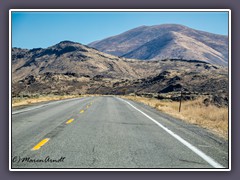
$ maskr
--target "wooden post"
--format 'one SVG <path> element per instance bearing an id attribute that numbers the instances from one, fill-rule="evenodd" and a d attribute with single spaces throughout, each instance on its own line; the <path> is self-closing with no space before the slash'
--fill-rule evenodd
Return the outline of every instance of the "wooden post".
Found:
<path id="1" fill-rule="evenodd" d="M 181 107 L 182 95 L 182 88 L 181 90 L 180 102 L 179 107 L 179 113 L 181 111 Z"/>

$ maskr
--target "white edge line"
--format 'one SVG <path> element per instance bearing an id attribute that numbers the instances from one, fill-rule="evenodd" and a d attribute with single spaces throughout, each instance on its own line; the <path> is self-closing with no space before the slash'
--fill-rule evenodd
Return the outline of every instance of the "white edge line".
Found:
<path id="1" fill-rule="evenodd" d="M 56 104 L 58 103 L 71 101 L 79 99 L 80 100 L 85 100 L 85 98 L 73 98 L 71 99 L 67 99 L 59 100 L 52 102 L 46 102 L 46 104 L 40 105 L 30 108 L 25 108 L 21 110 L 17 110 L 13 112 L 12 111 L 12 115 L 21 113 L 29 111 L 38 109 L 46 106 Z"/>
<path id="2" fill-rule="evenodd" d="M 196 147 L 191 144 L 182 138 L 181 137 L 170 130 L 154 119 L 142 111 L 137 108 L 129 102 L 120 98 L 116 97 L 120 100 L 126 103 L 136 110 L 141 113 L 156 124 L 164 130 L 169 134 L 180 142 L 191 150 L 196 154 L 203 159 L 208 163 L 215 168 L 226 168 L 224 167 L 213 159 L 200 150 Z"/>

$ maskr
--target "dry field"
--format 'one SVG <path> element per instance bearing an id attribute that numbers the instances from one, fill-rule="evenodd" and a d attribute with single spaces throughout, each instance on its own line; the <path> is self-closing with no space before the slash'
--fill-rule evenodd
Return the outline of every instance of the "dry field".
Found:
<path id="1" fill-rule="evenodd" d="M 136 96 L 122 96 L 122 98 L 124 98 L 143 103 L 150 106 L 155 108 L 158 110 L 185 121 L 189 123 L 198 125 L 209 130 L 215 134 L 226 139 L 228 139 L 228 108 L 225 107 L 219 108 L 213 105 L 211 105 L 207 106 L 202 103 L 203 99 L 202 98 L 196 99 L 198 100 L 186 101 L 182 102 L 181 108 L 181 112 L 179 112 L 179 102 L 167 101 L 160 100 L 152 98 L 148 98 Z"/>

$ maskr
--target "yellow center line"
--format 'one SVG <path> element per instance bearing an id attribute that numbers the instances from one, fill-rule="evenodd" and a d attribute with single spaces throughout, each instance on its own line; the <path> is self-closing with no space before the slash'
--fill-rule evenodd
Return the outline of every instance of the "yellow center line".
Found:
<path id="1" fill-rule="evenodd" d="M 50 138 L 46 138 L 41 141 L 35 146 L 31 149 L 32 151 L 37 150 L 38 150 L 45 144 L 50 140 Z"/>
<path id="2" fill-rule="evenodd" d="M 83 113 L 84 111 L 85 110 L 81 110 L 80 113 Z"/>
<path id="3" fill-rule="evenodd" d="M 74 119 L 70 119 L 65 123 L 68 124 L 69 124 L 74 121 Z"/>

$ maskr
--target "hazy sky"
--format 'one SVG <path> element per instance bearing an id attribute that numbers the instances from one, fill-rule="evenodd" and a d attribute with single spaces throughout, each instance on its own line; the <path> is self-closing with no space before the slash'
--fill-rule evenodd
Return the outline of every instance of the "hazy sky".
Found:
<path id="1" fill-rule="evenodd" d="M 116 35 L 133 28 L 143 25 L 148 25 L 171 24 L 171 23 L 184 25 L 196 29 L 218 34 L 227 35 L 228 33 L 228 12 L 12 12 L 12 46 L 14 47 L 29 48 L 27 49 L 40 47 L 45 48 L 64 40 L 68 40 L 78 42 L 85 44 L 111 36 Z"/>

